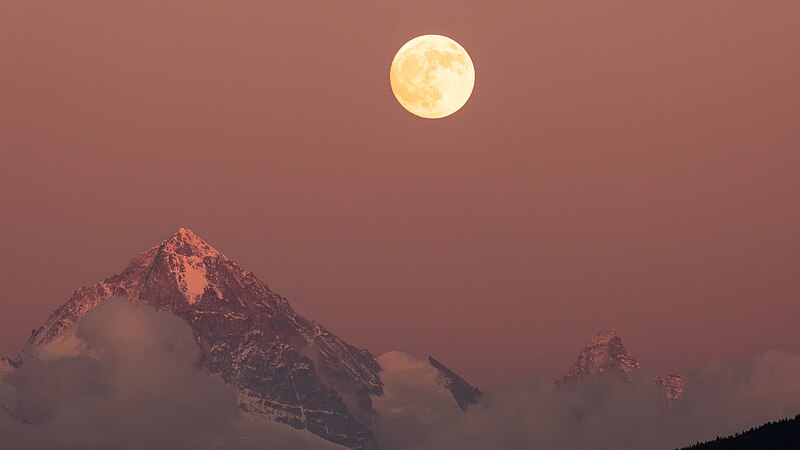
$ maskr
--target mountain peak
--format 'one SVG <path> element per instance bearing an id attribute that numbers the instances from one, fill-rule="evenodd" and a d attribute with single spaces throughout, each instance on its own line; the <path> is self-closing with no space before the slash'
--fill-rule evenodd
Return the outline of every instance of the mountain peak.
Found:
<path id="1" fill-rule="evenodd" d="M 589 340 L 586 346 L 588 347 L 592 346 L 609 345 L 618 340 L 621 345 L 621 338 L 616 331 L 612 330 L 607 331 L 603 331 L 599 332 Z"/>
<path id="2" fill-rule="evenodd" d="M 192 304 L 200 300 L 208 287 L 213 287 L 209 279 L 209 272 L 215 270 L 219 261 L 228 262 L 228 259 L 217 250 L 189 229 L 181 227 L 174 234 L 151 250 L 155 250 L 154 259 L 152 263 L 153 267 L 159 266 L 172 275 L 179 289 L 187 301 Z"/>
<path id="3" fill-rule="evenodd" d="M 193 256 L 201 258 L 210 256 L 215 257 L 224 257 L 221 253 L 188 228 L 181 227 L 166 240 L 157 246 L 162 252 L 184 256 L 188 257 Z"/>
<path id="4" fill-rule="evenodd" d="M 559 386 L 563 386 L 571 384 L 587 376 L 601 375 L 607 373 L 613 373 L 626 381 L 630 381 L 630 374 L 641 367 L 637 360 L 627 352 L 620 336 L 614 330 L 600 332 L 591 338 L 587 343 L 583 351 L 579 354 L 578 359 L 571 370 L 555 383 Z"/>
<path id="5" fill-rule="evenodd" d="M 192 236 L 196 237 L 196 234 L 191 230 L 187 228 L 183 227 L 179 227 L 176 232 L 175 235 L 179 235 Z"/>
<path id="6" fill-rule="evenodd" d="M 628 373 L 641 367 L 636 359 L 628 353 L 622 341 L 622 339 L 616 331 L 611 330 L 599 332 L 588 341 L 584 349 L 579 357 L 579 364 L 582 360 L 586 364 L 581 367 L 588 373 L 597 374 L 610 370 L 618 370 L 624 373 Z"/>

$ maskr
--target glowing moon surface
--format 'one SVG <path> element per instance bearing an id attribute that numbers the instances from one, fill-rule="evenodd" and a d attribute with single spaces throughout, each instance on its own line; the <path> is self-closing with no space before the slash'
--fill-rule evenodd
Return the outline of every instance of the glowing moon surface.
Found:
<path id="1" fill-rule="evenodd" d="M 473 62 L 464 48 L 455 41 L 447 37 L 438 35 L 424 35 L 415 38 L 403 45 L 397 53 L 391 65 L 390 80 L 393 93 L 401 105 L 410 112 L 420 117 L 432 119 L 446 117 L 461 109 L 470 97 L 474 87 L 475 77 Z"/>

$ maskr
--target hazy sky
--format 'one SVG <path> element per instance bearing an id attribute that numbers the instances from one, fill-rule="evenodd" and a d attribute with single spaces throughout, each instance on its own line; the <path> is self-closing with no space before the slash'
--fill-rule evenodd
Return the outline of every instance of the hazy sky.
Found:
<path id="1" fill-rule="evenodd" d="M 651 371 L 679 371 L 703 361 L 729 361 L 771 350 L 800 351 L 800 34 L 800 4 L 795 0 L 621 1 L 333 1 L 277 2 L 47 1 L 3 0 L 0 4 L 0 355 L 14 356 L 29 335 L 75 289 L 120 271 L 132 257 L 170 235 L 179 226 L 189 227 L 287 298 L 299 310 L 354 344 L 378 353 L 393 349 L 433 355 L 477 385 L 490 389 L 535 372 L 555 375 L 568 369 L 586 340 L 600 329 L 618 329 L 631 352 Z M 476 66 L 476 86 L 471 102 L 451 118 L 429 122 L 405 112 L 389 91 L 388 68 L 397 49 L 412 37 L 429 33 L 449 35 L 467 48 Z"/>

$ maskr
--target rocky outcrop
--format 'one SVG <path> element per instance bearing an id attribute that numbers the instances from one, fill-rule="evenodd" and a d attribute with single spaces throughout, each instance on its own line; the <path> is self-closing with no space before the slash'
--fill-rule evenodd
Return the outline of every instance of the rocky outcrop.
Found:
<path id="1" fill-rule="evenodd" d="M 567 389 L 587 377 L 612 376 L 628 383 L 632 381 L 632 375 L 641 368 L 639 362 L 631 355 L 627 351 L 620 336 L 614 331 L 603 331 L 591 338 L 579 355 L 575 364 L 568 372 L 555 382 L 556 387 L 560 389 Z M 664 393 L 668 407 L 683 395 L 686 384 L 682 376 L 674 374 L 655 376 L 655 382 L 664 389 Z"/>

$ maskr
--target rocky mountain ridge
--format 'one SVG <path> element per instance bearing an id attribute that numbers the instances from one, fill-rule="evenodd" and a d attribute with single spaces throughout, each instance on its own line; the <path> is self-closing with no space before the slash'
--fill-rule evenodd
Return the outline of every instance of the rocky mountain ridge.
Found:
<path id="1" fill-rule="evenodd" d="M 272 291 L 251 272 L 244 270 L 188 229 L 181 228 L 168 239 L 137 256 L 123 271 L 91 286 L 77 290 L 66 303 L 53 312 L 45 324 L 34 331 L 14 364 L 23 364 L 33 358 L 53 358 L 85 352 L 79 339 L 74 336 L 75 325 L 87 311 L 110 297 L 122 297 L 132 302 L 146 304 L 184 319 L 193 331 L 202 351 L 202 365 L 239 389 L 239 409 L 251 414 L 275 420 L 299 429 L 305 429 L 329 441 L 352 448 L 377 448 L 370 426 L 376 414 L 371 400 L 384 394 L 381 365 L 369 351 L 348 344 L 315 321 L 308 320 L 295 312 L 286 299 Z"/>

